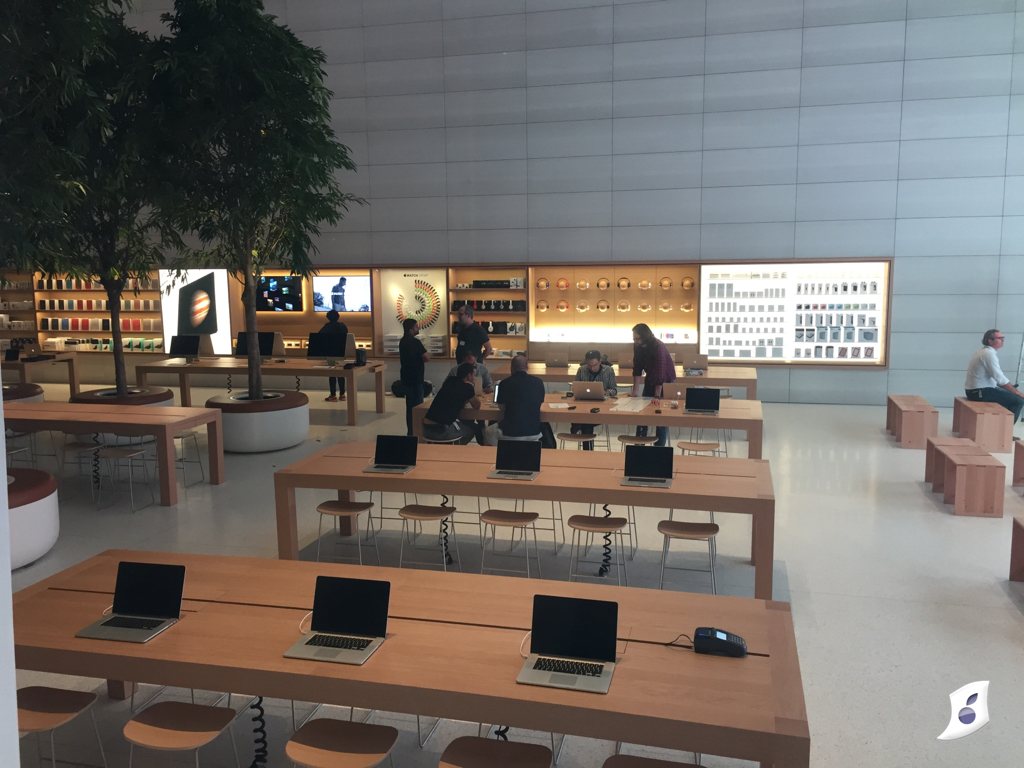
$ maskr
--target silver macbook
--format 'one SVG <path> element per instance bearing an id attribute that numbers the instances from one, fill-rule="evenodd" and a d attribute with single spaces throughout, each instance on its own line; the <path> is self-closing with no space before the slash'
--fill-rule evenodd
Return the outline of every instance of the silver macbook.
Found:
<path id="1" fill-rule="evenodd" d="M 129 562 L 119 562 L 116 580 L 112 614 L 97 621 L 77 633 L 77 637 L 140 643 L 145 643 L 179 620 L 186 566 L 162 564 Z"/>
<path id="2" fill-rule="evenodd" d="M 533 480 L 540 474 L 542 446 L 540 441 L 533 440 L 529 441 L 507 440 L 498 440 L 495 468 L 487 477 L 493 479 Z"/>
<path id="3" fill-rule="evenodd" d="M 418 440 L 417 436 L 393 435 L 377 435 L 374 462 L 365 468 L 363 472 L 373 473 L 404 474 L 409 472 L 415 467 L 417 454 Z"/>
<path id="4" fill-rule="evenodd" d="M 533 609 L 530 653 L 517 678 L 517 683 L 600 693 L 608 693 L 614 671 L 617 633 L 617 603 L 613 602 L 575 598 L 535 595 Z"/>
<path id="5" fill-rule="evenodd" d="M 574 399 L 578 401 L 602 401 L 606 399 L 606 393 L 602 382 L 592 382 L 574 381 L 572 384 L 572 391 Z"/>
<path id="6" fill-rule="evenodd" d="M 361 665 L 380 647 L 386 636 L 391 582 L 372 580 L 317 576 L 310 631 L 284 653 L 284 657 L 310 660 Z"/>
<path id="7" fill-rule="evenodd" d="M 708 415 L 717 415 L 720 408 L 720 390 L 716 388 L 692 387 L 686 390 L 685 401 L 685 413 Z"/>
<path id="8" fill-rule="evenodd" d="M 666 446 L 662 447 L 633 445 L 625 448 L 625 473 L 619 485 L 630 486 L 665 488 L 671 487 L 673 475 L 673 448 Z"/>
<path id="9" fill-rule="evenodd" d="M 568 368 L 568 351 L 550 351 L 546 353 L 545 360 L 546 367 L 553 368 Z"/>

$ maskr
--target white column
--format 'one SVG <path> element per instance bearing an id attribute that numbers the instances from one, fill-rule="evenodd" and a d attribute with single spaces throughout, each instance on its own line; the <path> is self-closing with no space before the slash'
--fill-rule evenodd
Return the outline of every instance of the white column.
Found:
<path id="1" fill-rule="evenodd" d="M 12 604 L 12 588 L 10 562 L 10 536 L 7 485 L 5 480 L 0 491 L 0 766 L 15 766 L 20 764 L 17 715 Z M 3 422 L 2 398 L 0 399 L 0 426 Z"/>

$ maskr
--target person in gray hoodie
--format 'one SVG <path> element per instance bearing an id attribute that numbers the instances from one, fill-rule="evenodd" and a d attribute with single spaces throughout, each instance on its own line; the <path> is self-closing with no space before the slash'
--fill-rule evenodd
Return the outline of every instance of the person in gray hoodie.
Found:
<path id="1" fill-rule="evenodd" d="M 617 393 L 616 379 L 613 367 L 608 363 L 603 361 L 600 351 L 596 350 L 587 351 L 584 361 L 577 370 L 576 381 L 587 382 L 601 382 L 605 392 L 609 397 L 615 397 Z M 586 434 L 593 435 L 596 425 L 590 424 L 571 424 L 571 430 L 572 434 Z M 593 440 L 583 443 L 583 450 L 593 450 L 594 446 Z"/>

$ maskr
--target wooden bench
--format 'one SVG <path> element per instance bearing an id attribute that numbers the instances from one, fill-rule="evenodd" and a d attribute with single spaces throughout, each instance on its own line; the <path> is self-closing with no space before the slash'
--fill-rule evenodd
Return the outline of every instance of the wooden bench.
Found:
<path id="1" fill-rule="evenodd" d="M 1024 517 L 1015 517 L 1013 521 L 1011 544 L 1010 562 L 1009 581 L 1024 581 Z"/>
<path id="2" fill-rule="evenodd" d="M 1012 470 L 1011 483 L 1014 487 L 1024 486 L 1024 443 L 1018 441 L 1014 443 L 1014 458 Z"/>
<path id="3" fill-rule="evenodd" d="M 959 419 L 954 412 L 955 430 L 959 435 L 969 438 L 987 451 L 994 453 L 1010 453 L 1013 440 L 1013 414 L 998 403 L 988 402 L 970 401 L 963 398 L 956 398 L 954 402 L 961 401 Z"/>
<path id="4" fill-rule="evenodd" d="M 947 472 L 954 466 L 952 458 L 958 455 L 990 455 L 971 441 L 965 438 L 955 438 L 964 442 L 942 445 L 936 443 L 933 461 L 933 468 L 931 477 L 932 491 L 938 493 L 944 493 Z"/>
<path id="5" fill-rule="evenodd" d="M 893 434 L 901 448 L 921 449 L 926 447 L 927 438 L 938 435 L 938 411 L 919 395 L 889 395 L 887 399 L 886 429 Z"/>
<path id="6" fill-rule="evenodd" d="M 963 412 L 966 406 L 970 401 L 965 397 L 955 397 L 954 399 L 952 423 L 952 431 L 954 435 L 959 435 L 960 431 L 960 426 Z"/>
<path id="7" fill-rule="evenodd" d="M 956 446 L 963 446 L 973 448 L 977 447 L 975 443 L 967 438 L 953 437 L 940 437 L 936 436 L 927 438 L 926 445 L 925 468 L 924 479 L 926 483 L 935 483 L 938 476 L 939 488 L 933 487 L 933 491 L 941 491 L 944 456 L 936 451 L 939 447 Z"/>
<path id="8" fill-rule="evenodd" d="M 954 514 L 966 516 L 1002 517 L 1005 491 L 1005 464 L 989 454 L 955 453 L 947 458 L 945 469 L 944 496 L 944 503 L 953 504 Z"/>

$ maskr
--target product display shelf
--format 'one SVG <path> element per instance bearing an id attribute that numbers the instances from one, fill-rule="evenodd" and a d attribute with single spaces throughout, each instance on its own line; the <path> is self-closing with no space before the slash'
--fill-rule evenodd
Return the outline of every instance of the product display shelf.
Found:
<path id="1" fill-rule="evenodd" d="M 12 273 L 5 275 L 0 285 L 0 350 L 8 349 L 13 344 L 34 343 L 38 341 L 34 300 L 33 278 L 31 274 Z"/>
<path id="2" fill-rule="evenodd" d="M 449 269 L 449 328 L 452 333 L 450 340 L 451 354 L 454 358 L 458 332 L 457 324 L 459 307 L 465 302 L 473 302 L 475 319 L 488 331 L 496 358 L 508 358 L 516 351 L 526 351 L 529 315 L 528 306 L 527 271 L 525 267 L 513 268 L 462 267 Z"/>

